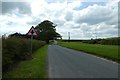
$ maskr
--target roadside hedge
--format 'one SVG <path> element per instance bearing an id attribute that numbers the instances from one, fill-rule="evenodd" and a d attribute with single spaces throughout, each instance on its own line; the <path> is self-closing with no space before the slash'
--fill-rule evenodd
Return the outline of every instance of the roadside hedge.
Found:
<path id="1" fill-rule="evenodd" d="M 85 40 L 81 41 L 84 43 L 95 44 L 97 44 L 110 45 L 120 45 L 120 38 L 108 38 L 106 39 L 97 39 Z"/>
<path id="2" fill-rule="evenodd" d="M 101 40 L 101 44 L 108 45 L 120 45 L 120 44 L 119 40 L 120 42 L 120 38 L 107 38 L 109 39 L 105 39 Z"/>
<path id="3" fill-rule="evenodd" d="M 32 55 L 30 52 L 31 48 L 31 46 L 30 48 L 31 44 L 30 39 L 20 38 L 6 38 L 8 39 L 2 38 L 2 65 L 3 71 L 4 71 L 10 67 L 12 65 L 22 60 L 30 59 Z M 45 43 L 44 41 L 32 40 L 33 52 L 36 51 L 36 50 L 46 44 Z"/>

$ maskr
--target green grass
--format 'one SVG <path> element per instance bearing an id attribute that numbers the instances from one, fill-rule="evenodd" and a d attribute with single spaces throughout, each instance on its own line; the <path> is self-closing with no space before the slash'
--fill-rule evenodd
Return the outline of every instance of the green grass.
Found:
<path id="1" fill-rule="evenodd" d="M 118 62 L 120 59 L 118 56 L 118 46 L 108 45 L 93 44 L 89 44 L 78 42 L 59 42 L 59 45 L 69 48 L 81 51 L 87 52 L 91 54 L 97 55 L 111 60 L 116 61 Z"/>
<path id="2" fill-rule="evenodd" d="M 25 61 L 22 61 L 19 65 L 18 64 L 16 68 L 11 71 L 10 71 L 4 75 L 3 74 L 3 78 L 45 78 L 47 74 L 46 65 L 47 51 L 47 45 L 46 45 L 42 47 L 33 54 L 33 59 Z"/>

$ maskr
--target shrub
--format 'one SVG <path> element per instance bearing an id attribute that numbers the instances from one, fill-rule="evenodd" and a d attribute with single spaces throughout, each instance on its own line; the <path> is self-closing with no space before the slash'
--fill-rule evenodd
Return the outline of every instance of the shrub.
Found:
<path id="1" fill-rule="evenodd" d="M 31 57 L 32 55 L 30 52 L 30 39 L 20 38 L 8 38 L 6 39 L 2 39 L 2 61 L 3 71 L 7 68 L 9 68 L 9 66 L 16 63 L 17 62 L 22 61 L 20 60 L 25 60 Z M 46 44 L 45 43 L 44 41 L 32 40 L 33 52 L 42 46 Z"/>
<path id="2" fill-rule="evenodd" d="M 106 39 L 97 39 L 85 40 L 81 41 L 84 43 L 95 44 L 97 44 L 110 45 L 120 45 L 120 38 L 108 38 Z"/>
<path id="3" fill-rule="evenodd" d="M 101 42 L 101 44 L 110 45 L 120 45 L 120 44 L 119 40 L 120 42 L 120 38 L 110 38 L 106 39 L 103 39 Z"/>

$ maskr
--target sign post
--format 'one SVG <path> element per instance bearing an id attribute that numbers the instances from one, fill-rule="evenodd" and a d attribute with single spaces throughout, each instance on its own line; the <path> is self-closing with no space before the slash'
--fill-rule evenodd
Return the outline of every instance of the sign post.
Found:
<path id="1" fill-rule="evenodd" d="M 30 40 L 31 44 L 31 55 L 32 53 L 32 43 L 33 35 L 31 35 L 31 42 Z"/>
<path id="2" fill-rule="evenodd" d="M 31 36 L 30 43 L 30 47 L 31 51 L 30 49 L 31 52 L 30 52 L 32 56 L 33 48 L 32 44 L 33 36 L 37 36 L 37 34 L 33 26 L 32 26 L 30 30 L 28 31 L 27 35 Z"/>

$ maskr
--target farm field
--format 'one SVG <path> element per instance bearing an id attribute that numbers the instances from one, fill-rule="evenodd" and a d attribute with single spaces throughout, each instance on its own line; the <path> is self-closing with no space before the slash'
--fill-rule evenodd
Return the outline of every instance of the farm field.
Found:
<path id="1" fill-rule="evenodd" d="M 118 56 L 118 48 L 119 46 L 110 45 L 106 45 L 94 44 L 90 44 L 78 42 L 59 42 L 59 45 L 65 47 L 73 49 L 80 51 L 86 52 L 92 54 L 106 58 L 114 61 L 118 62 L 120 59 Z"/>
<path id="2" fill-rule="evenodd" d="M 46 66 L 45 68 L 46 64 L 47 52 L 47 45 L 46 45 L 42 47 L 36 51 L 33 55 L 33 59 L 24 61 L 21 61 L 19 65 L 16 65 L 18 66 L 14 69 L 10 71 L 3 75 L 3 78 L 42 78 L 46 77 L 47 73 Z"/>

